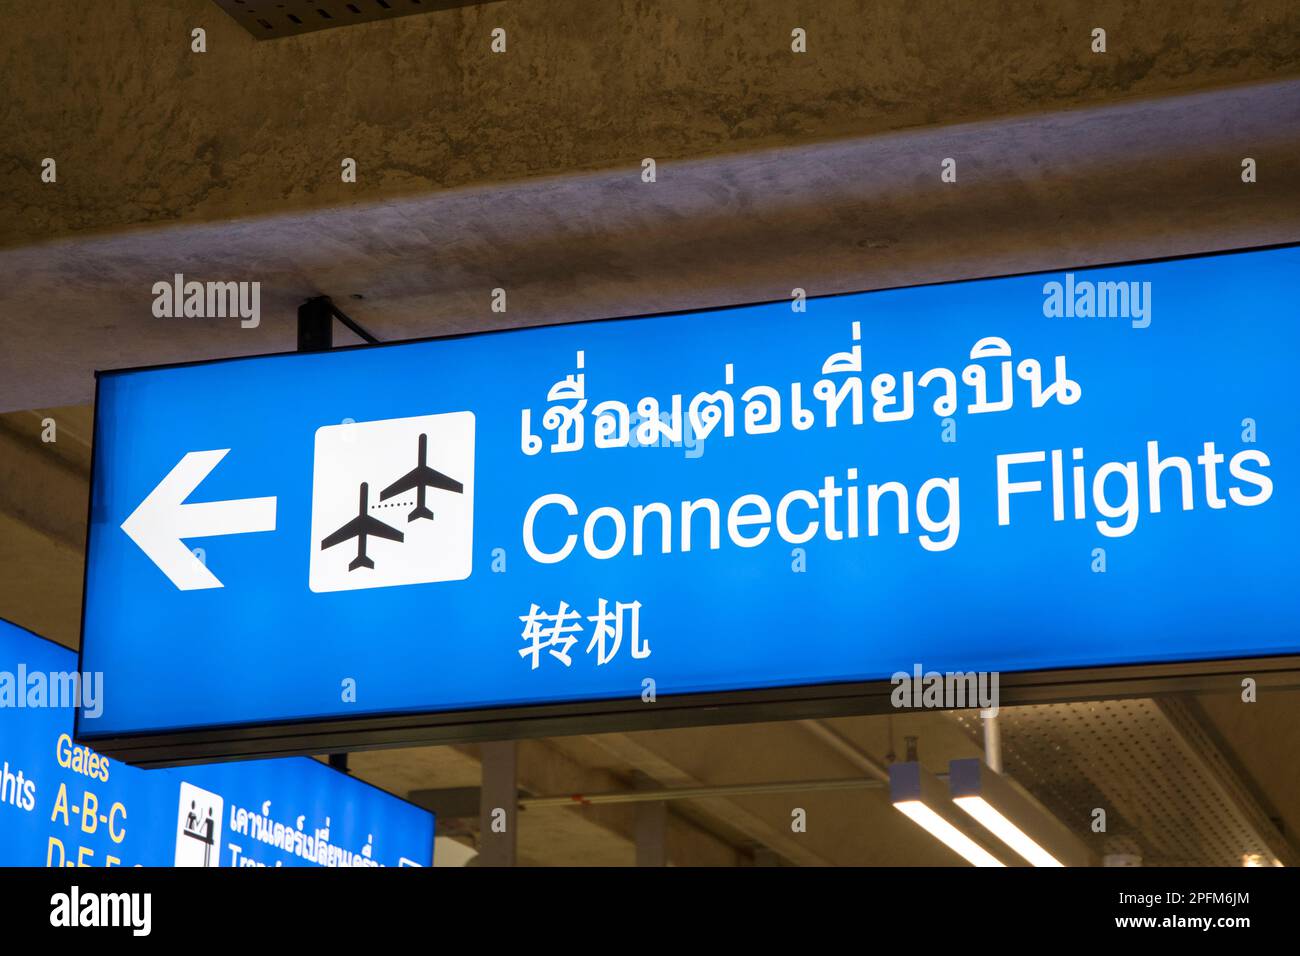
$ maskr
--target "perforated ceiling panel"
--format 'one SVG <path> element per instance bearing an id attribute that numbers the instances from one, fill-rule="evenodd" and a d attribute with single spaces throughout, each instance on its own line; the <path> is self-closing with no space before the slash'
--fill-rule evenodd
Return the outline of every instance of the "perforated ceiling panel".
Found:
<path id="1" fill-rule="evenodd" d="M 270 39 L 296 35 L 320 30 L 460 7 L 479 5 L 483 0 L 214 0 L 219 5 L 257 39 Z"/>
<path id="2" fill-rule="evenodd" d="M 1242 866 L 1245 855 L 1258 854 L 1261 863 L 1294 865 L 1293 852 L 1205 730 L 1195 707 L 1175 698 L 1161 698 L 1002 708 L 999 717 L 1004 771 L 1027 788 L 1099 855 L 1130 853 L 1140 856 L 1143 866 Z M 961 712 L 956 716 L 974 739 L 981 734 L 978 712 Z M 1094 833 L 1091 826 L 1094 808 L 1106 809 L 1106 833 Z"/>

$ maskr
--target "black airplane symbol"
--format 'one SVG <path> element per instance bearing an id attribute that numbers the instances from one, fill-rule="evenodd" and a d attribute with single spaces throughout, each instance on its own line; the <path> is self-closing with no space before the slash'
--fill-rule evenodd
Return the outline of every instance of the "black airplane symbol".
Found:
<path id="1" fill-rule="evenodd" d="M 358 539 L 358 555 L 348 566 L 349 573 L 359 567 L 374 569 L 374 561 L 368 557 L 366 551 L 366 543 L 369 535 L 399 542 L 404 540 L 404 534 L 368 514 L 368 483 L 361 483 L 359 491 L 359 506 L 358 515 L 339 529 L 322 540 L 320 546 L 322 550 L 326 549 L 353 538 Z"/>
<path id="2" fill-rule="evenodd" d="M 418 465 L 404 476 L 383 490 L 380 496 L 382 502 L 393 496 L 412 489 L 417 489 L 417 505 L 408 515 L 408 523 L 419 518 L 433 519 L 433 514 L 425 505 L 426 488 L 438 488 L 456 493 L 463 493 L 463 484 L 427 466 L 427 435 L 421 433 L 418 444 Z"/>

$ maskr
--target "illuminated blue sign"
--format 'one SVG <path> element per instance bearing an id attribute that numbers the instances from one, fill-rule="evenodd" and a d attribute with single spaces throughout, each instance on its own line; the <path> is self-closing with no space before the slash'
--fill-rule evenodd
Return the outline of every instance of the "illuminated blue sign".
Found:
<path id="1" fill-rule="evenodd" d="M 1293 288 L 1300 251 L 1286 248 L 523 330 L 329 352 L 251 358 L 99 376 L 83 663 L 110 680 L 102 716 L 79 722 L 82 735 L 113 739 L 221 726 L 390 719 L 389 728 L 429 715 L 610 702 L 641 712 L 677 696 L 883 680 L 914 667 L 1011 672 L 1292 655 L 1300 651 L 1300 591 L 1292 584 L 1291 540 L 1300 520 L 1300 459 L 1291 382 L 1300 361 L 1300 330 Z"/>
<path id="2" fill-rule="evenodd" d="M 308 758 L 299 757 L 162 770 L 138 770 L 73 741 L 71 705 L 79 698 L 92 713 L 112 685 L 76 672 L 76 654 L 0 619 L 0 866 L 431 866 L 435 825 L 432 814 Z"/>

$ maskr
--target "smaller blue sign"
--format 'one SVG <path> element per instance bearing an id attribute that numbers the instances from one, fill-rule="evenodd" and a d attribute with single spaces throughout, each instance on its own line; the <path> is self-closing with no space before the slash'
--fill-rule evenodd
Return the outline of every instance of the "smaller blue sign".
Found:
<path id="1" fill-rule="evenodd" d="M 77 654 L 0 619 L 0 866 L 432 866 L 434 815 L 310 758 L 299 757 L 162 770 L 140 770 L 73 742 L 73 707 L 80 703 L 92 710 L 102 704 L 103 680 L 76 673 Z"/>

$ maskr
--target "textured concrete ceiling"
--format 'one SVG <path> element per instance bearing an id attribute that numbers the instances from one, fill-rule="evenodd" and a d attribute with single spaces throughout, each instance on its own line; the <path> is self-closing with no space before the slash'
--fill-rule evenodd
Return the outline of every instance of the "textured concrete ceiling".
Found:
<path id="1" fill-rule="evenodd" d="M 328 293 L 383 340 L 782 298 L 796 285 L 816 294 L 1300 240 L 1300 81 L 1282 81 L 1172 97 L 664 164 L 655 183 L 642 183 L 639 167 L 460 189 L 268 217 L 128 230 L 0 250 L 0 331 L 9 347 L 0 354 L 0 410 L 88 402 L 93 394 L 93 370 L 288 350 L 295 346 L 295 306 L 309 295 Z M 151 312 L 154 283 L 180 273 L 191 279 L 260 281 L 263 324 L 247 330 L 235 319 L 158 319 Z M 1243 184 L 1239 164 L 1246 155 L 1258 162 L 1259 182 Z M 940 182 L 940 162 L 957 158 L 957 183 Z M 508 291 L 506 314 L 491 312 L 492 289 Z"/>
<path id="2" fill-rule="evenodd" d="M 1018 3 L 996 16 L 974 16 L 963 2 L 783 4 L 564 0 L 489 4 L 257 43 L 208 0 L 0 3 L 6 29 L 0 41 L 0 248 L 0 410 L 88 402 L 96 369 L 292 349 L 294 306 L 308 294 L 331 293 L 384 339 L 785 297 L 793 286 L 829 292 L 1297 239 L 1300 76 L 1300 9 L 1294 4 Z M 154 319 L 151 286 L 179 271 L 192 279 L 261 281 L 264 322 L 257 330 L 222 321 Z M 1259 182 L 1247 188 L 1238 178 L 1242 156 L 1260 162 Z M 958 183 L 940 184 L 938 163 L 958 159 Z M 488 310 L 493 287 L 509 291 L 508 314 Z M 341 158 L 357 159 L 358 182 L 340 182 Z M 659 161 L 658 182 L 640 182 L 643 157 Z M 791 53 L 791 29 L 807 30 L 808 53 Z M 489 51 L 490 31 L 507 29 L 507 53 Z M 57 183 L 40 181 L 42 158 L 57 159 Z M 1107 53 L 1091 52 L 1093 27 L 1107 29 Z M 193 28 L 207 30 L 207 53 L 190 51 Z"/>
<path id="3" fill-rule="evenodd" d="M 0 219 L 0 245 L 148 223 L 207 221 L 426 193 L 453 187 L 632 166 L 648 155 L 662 162 L 1102 103 L 1268 79 L 1300 73 L 1300 6 L 1289 0 L 1160 2 L 1019 0 L 984 11 L 963 0 L 803 0 L 795 3 L 746 0 L 512 0 L 258 43 L 209 0 L 140 3 L 136 0 L 1 0 L 0 73 L 7 83 L 0 105 L 0 170 L 7 209 Z M 59 160 L 59 185 L 42 184 L 37 173 L 44 156 Z M 357 158 L 360 175 L 354 186 L 339 181 L 340 159 Z M 807 30 L 808 53 L 791 53 L 791 29 Z M 507 53 L 490 52 L 490 31 L 507 30 Z M 207 53 L 191 53 L 191 29 L 207 31 Z M 1107 30 L 1107 53 L 1091 52 L 1091 30 Z"/>

